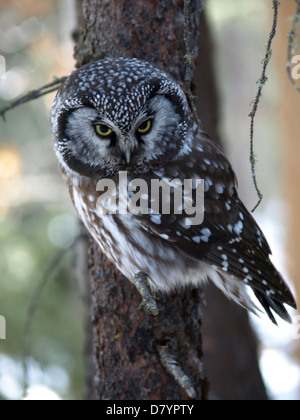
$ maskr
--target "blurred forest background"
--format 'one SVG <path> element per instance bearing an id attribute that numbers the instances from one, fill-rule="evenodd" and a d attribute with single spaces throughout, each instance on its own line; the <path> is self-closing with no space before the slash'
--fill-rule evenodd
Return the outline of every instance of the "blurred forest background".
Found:
<path id="1" fill-rule="evenodd" d="M 6 318 L 7 340 L 0 340 L 0 399 L 21 399 L 23 395 L 23 377 L 24 331 L 29 307 L 37 287 L 45 277 L 46 271 L 52 271 L 40 298 L 36 300 L 37 310 L 32 319 L 30 341 L 30 354 L 27 358 L 29 387 L 27 395 L 28 399 L 85 399 L 85 349 L 86 313 L 84 280 L 78 274 L 78 264 L 81 260 L 76 240 L 80 232 L 80 226 L 63 180 L 58 170 L 52 147 L 49 112 L 55 94 L 51 94 L 6 113 L 6 122 L 0 122 L 0 314 Z M 291 28 L 289 17 L 295 13 L 297 3 L 293 0 L 285 0 L 281 6 L 277 38 L 274 42 L 274 52 L 268 73 L 269 77 L 256 119 L 255 150 L 258 161 L 257 172 L 259 185 L 265 199 L 255 214 L 274 250 L 274 261 L 289 280 L 299 289 L 300 282 L 296 275 L 299 271 L 300 238 L 300 224 L 297 218 L 297 209 L 300 203 L 300 190 L 298 122 L 300 106 L 300 96 L 291 85 L 286 74 L 287 36 Z M 221 119 L 219 128 L 226 143 L 225 147 L 239 180 L 239 192 L 250 210 L 258 200 L 251 179 L 249 152 L 250 103 L 255 97 L 263 59 L 272 21 L 272 2 L 268 0 L 206 0 L 206 11 L 215 40 L 216 54 L 215 60 L 221 103 Z M 0 81 L 0 107 L 30 90 L 52 81 L 54 76 L 59 77 L 67 75 L 74 69 L 72 33 L 76 27 L 75 2 L 71 0 L 0 0 L 0 54 L 6 58 L 6 77 Z M 298 362 L 300 358 L 300 347 L 298 337 L 300 321 L 292 327 L 279 323 L 279 330 L 264 319 L 252 319 L 261 340 L 261 366 L 271 399 L 299 399 L 300 377 Z M 60 259 L 59 264 L 53 264 L 54 258 Z"/>

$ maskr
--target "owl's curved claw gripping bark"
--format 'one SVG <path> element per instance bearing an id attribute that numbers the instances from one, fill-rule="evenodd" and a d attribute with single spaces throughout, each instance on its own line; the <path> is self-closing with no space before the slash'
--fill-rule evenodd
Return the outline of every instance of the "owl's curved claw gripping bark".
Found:
<path id="1" fill-rule="evenodd" d="M 158 298 L 155 294 L 151 289 L 151 286 L 149 282 L 147 274 L 142 272 L 138 272 L 134 277 L 134 284 L 140 294 L 142 298 L 142 302 L 139 307 L 138 309 L 145 307 L 148 312 L 153 315 L 156 316 L 160 313 L 157 306 L 156 301 Z"/>

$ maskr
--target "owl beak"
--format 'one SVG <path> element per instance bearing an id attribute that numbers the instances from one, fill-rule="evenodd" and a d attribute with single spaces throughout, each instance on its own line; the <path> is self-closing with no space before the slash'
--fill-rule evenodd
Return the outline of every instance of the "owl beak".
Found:
<path id="1" fill-rule="evenodd" d="M 129 164 L 131 160 L 131 152 L 128 148 L 125 152 L 125 159 L 127 164 Z"/>
<path id="2" fill-rule="evenodd" d="M 119 142 L 119 147 L 125 159 L 126 164 L 129 165 L 131 161 L 132 155 L 132 153 L 135 147 L 135 143 L 134 139 L 130 134 L 126 133 L 127 134 L 122 135 Z"/>

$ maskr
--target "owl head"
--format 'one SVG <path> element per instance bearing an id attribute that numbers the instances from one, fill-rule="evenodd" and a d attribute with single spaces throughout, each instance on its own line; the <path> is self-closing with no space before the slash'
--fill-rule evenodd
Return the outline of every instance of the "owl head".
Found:
<path id="1" fill-rule="evenodd" d="M 82 175 L 90 177 L 99 174 L 112 174 L 125 169 L 141 169 L 145 170 L 158 167 L 175 159 L 190 150 L 194 126 L 185 95 L 178 84 L 165 73 L 146 62 L 135 59 L 118 58 L 101 60 L 84 66 L 72 73 L 59 90 L 51 110 L 51 120 L 56 152 L 61 164 Z"/>

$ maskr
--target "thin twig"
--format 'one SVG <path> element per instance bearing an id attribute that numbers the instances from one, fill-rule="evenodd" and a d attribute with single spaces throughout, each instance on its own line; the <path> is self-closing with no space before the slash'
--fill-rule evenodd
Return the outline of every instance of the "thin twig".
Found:
<path id="1" fill-rule="evenodd" d="M 297 30 L 300 25 L 300 0 L 296 0 L 297 4 L 297 9 L 295 14 L 293 17 L 292 29 L 288 36 L 288 49 L 287 66 L 287 70 L 288 76 L 291 82 L 297 91 L 300 93 L 300 88 L 296 83 L 293 77 L 292 72 L 291 65 L 292 57 L 300 47 L 299 45 L 295 44 L 295 39 L 297 36 Z"/>
<path id="2" fill-rule="evenodd" d="M 65 81 L 67 77 L 64 77 L 60 78 L 55 78 L 53 82 L 47 84 L 35 90 L 30 91 L 24 95 L 11 102 L 6 106 L 0 109 L 0 115 L 5 121 L 5 116 L 6 112 L 19 106 L 23 104 L 31 101 L 48 94 L 57 90 L 61 84 Z"/>
<path id="3" fill-rule="evenodd" d="M 256 162 L 254 150 L 254 132 L 255 118 L 260 100 L 262 95 L 262 90 L 268 79 L 266 75 L 268 65 L 271 59 L 272 53 L 272 43 L 276 33 L 277 24 L 278 20 L 278 9 L 280 5 L 278 0 L 273 0 L 273 12 L 274 10 L 272 27 L 267 45 L 266 52 L 263 62 L 263 67 L 261 76 L 257 83 L 259 85 L 257 93 L 254 101 L 252 110 L 249 116 L 251 117 L 250 132 L 250 159 L 252 175 L 253 182 L 257 193 L 259 198 L 258 202 L 252 210 L 254 212 L 261 202 L 263 198 L 262 194 L 258 187 L 256 176 Z"/>
<path id="4" fill-rule="evenodd" d="M 201 128 L 202 124 L 198 116 L 196 107 L 195 102 L 195 98 L 191 91 L 191 85 L 192 81 L 191 78 L 192 68 L 193 56 L 193 52 L 190 48 L 190 0 L 184 0 L 184 38 L 186 50 L 185 59 L 186 68 L 185 71 L 185 84 L 190 105 L 195 119 L 199 127 Z"/>

